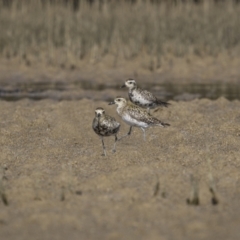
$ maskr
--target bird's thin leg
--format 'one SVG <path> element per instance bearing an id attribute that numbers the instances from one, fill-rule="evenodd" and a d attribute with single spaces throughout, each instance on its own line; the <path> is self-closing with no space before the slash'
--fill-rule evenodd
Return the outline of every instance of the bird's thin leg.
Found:
<path id="1" fill-rule="evenodd" d="M 103 152 L 102 156 L 106 156 L 106 152 L 104 142 L 103 137 L 101 137 L 102 143 Z"/>
<path id="2" fill-rule="evenodd" d="M 132 130 L 132 126 L 131 125 L 129 131 L 127 135 L 130 136 Z"/>
<path id="3" fill-rule="evenodd" d="M 145 130 L 142 126 L 141 128 L 143 132 L 144 142 L 146 139 L 145 134 L 146 136 Z"/>
<path id="4" fill-rule="evenodd" d="M 119 139 L 118 140 L 117 135 L 115 135 L 115 139 L 114 146 L 112 152 L 115 153 L 116 151 L 116 144 Z"/>
<path id="5" fill-rule="evenodd" d="M 147 111 L 150 115 L 150 108 L 148 106 Z"/>
<path id="6" fill-rule="evenodd" d="M 129 132 L 125 135 L 118 139 L 119 142 L 121 139 L 127 137 L 125 136 L 130 136 L 132 129 L 133 126 L 130 126 Z"/>

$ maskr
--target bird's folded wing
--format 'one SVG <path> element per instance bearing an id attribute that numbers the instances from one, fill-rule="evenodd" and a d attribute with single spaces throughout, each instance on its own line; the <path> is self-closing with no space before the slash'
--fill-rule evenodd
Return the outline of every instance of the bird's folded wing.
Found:
<path id="1" fill-rule="evenodd" d="M 156 99 L 156 97 L 150 92 L 146 90 L 141 90 L 142 95 L 144 95 L 145 100 L 151 101 L 155 101 Z"/>
<path id="2" fill-rule="evenodd" d="M 115 119 L 115 118 L 109 116 L 105 116 L 105 118 L 103 122 L 102 121 L 102 125 L 106 126 L 107 127 L 116 128 L 120 126 L 120 122 L 119 124 Z"/>
<path id="3" fill-rule="evenodd" d="M 141 108 L 134 105 L 131 105 L 131 108 L 128 109 L 128 113 L 130 117 L 139 121 L 146 122 L 146 118 L 147 119 L 151 116 L 144 110 L 146 109 L 141 109 Z"/>

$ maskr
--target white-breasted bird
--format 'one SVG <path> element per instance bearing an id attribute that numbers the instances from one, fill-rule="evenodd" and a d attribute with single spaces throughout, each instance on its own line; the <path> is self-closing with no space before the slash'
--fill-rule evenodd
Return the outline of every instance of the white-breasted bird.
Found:
<path id="1" fill-rule="evenodd" d="M 145 129 L 152 126 L 158 126 L 163 127 L 170 126 L 170 124 L 166 123 L 163 122 L 156 118 L 152 116 L 144 109 L 128 101 L 124 98 L 120 97 L 118 97 L 114 99 L 114 101 L 109 103 L 109 105 L 116 104 L 117 106 L 117 111 L 118 115 L 122 118 L 122 120 L 130 126 L 129 132 L 124 136 L 120 138 L 120 139 L 131 134 L 132 128 L 133 127 L 138 127 L 142 129 L 144 136 L 144 141 L 145 139 Z"/>

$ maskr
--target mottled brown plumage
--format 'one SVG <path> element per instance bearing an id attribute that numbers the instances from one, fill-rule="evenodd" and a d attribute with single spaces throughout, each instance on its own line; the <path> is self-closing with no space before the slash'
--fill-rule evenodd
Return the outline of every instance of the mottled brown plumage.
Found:
<path id="1" fill-rule="evenodd" d="M 115 135 L 115 139 L 113 151 L 114 152 L 116 151 L 115 146 L 116 148 L 116 143 L 118 139 L 117 136 L 117 134 L 120 128 L 120 123 L 119 123 L 112 117 L 106 114 L 104 109 L 99 107 L 95 111 L 95 117 L 93 120 L 92 127 L 95 133 L 99 135 L 101 137 L 103 150 L 103 155 L 106 156 L 106 152 L 103 138 L 104 137 Z"/>
<path id="2" fill-rule="evenodd" d="M 108 104 L 117 104 L 117 113 L 122 117 L 123 121 L 130 125 L 130 129 L 127 135 L 124 136 L 126 136 L 131 134 L 132 127 L 140 127 L 144 133 L 144 141 L 145 139 L 145 129 L 152 126 L 159 126 L 163 127 L 170 126 L 170 124 L 166 123 L 164 123 L 158 119 L 152 116 L 144 109 L 132 103 L 127 101 L 125 98 L 118 97 L 114 100 L 115 101 Z"/>
<path id="3" fill-rule="evenodd" d="M 128 79 L 122 87 L 127 87 L 129 90 L 129 97 L 130 101 L 139 106 L 148 109 L 148 112 L 150 112 L 150 109 L 157 108 L 155 107 L 161 106 L 168 107 L 169 103 L 161 101 L 150 92 L 146 90 L 140 89 L 142 88 L 137 87 L 136 81 L 133 79 Z"/>

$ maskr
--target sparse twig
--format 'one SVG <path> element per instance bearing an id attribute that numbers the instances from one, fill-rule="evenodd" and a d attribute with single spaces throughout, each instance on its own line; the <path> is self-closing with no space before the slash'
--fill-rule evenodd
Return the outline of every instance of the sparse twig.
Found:
<path id="1" fill-rule="evenodd" d="M 35 184 L 37 185 L 34 186 L 35 194 L 34 200 L 38 201 L 42 200 L 39 193 L 39 182 L 38 179 L 36 183 Z"/>
<path id="2" fill-rule="evenodd" d="M 153 198 L 154 196 L 155 198 L 158 194 L 160 189 L 160 184 L 159 180 L 158 180 L 154 188 Z"/>
<path id="3" fill-rule="evenodd" d="M 5 170 L 2 166 L 0 169 L 0 196 L 2 200 L 2 201 L 6 207 L 7 206 L 8 206 L 9 203 L 8 202 L 7 196 L 6 195 L 4 186 L 3 181 L 6 177 L 5 176 Z"/>
<path id="4" fill-rule="evenodd" d="M 162 190 L 161 192 L 160 186 L 160 182 L 158 176 L 157 179 L 156 183 L 154 187 L 153 197 L 156 197 L 160 192 L 161 197 L 164 198 L 166 197 L 166 191 L 165 193 L 163 186 L 162 188 L 161 186 Z"/>
<path id="5" fill-rule="evenodd" d="M 61 191 L 60 201 L 64 201 L 65 199 L 65 188 L 66 187 L 62 186 Z"/>
<path id="6" fill-rule="evenodd" d="M 218 197 L 216 195 L 216 191 L 215 182 L 213 177 L 212 172 L 211 162 L 209 158 L 208 157 L 209 172 L 209 176 L 208 174 L 209 180 L 209 190 L 212 195 L 212 197 L 211 201 L 213 205 L 217 205 L 219 202 Z"/>
<path id="7" fill-rule="evenodd" d="M 187 204 L 192 205 L 199 205 L 200 203 L 199 198 L 199 194 L 198 183 L 197 179 L 194 178 L 192 174 L 190 177 L 191 187 L 191 191 L 190 198 L 187 198 Z"/>

